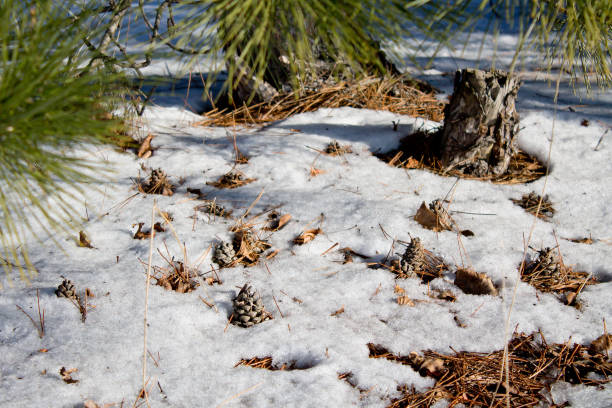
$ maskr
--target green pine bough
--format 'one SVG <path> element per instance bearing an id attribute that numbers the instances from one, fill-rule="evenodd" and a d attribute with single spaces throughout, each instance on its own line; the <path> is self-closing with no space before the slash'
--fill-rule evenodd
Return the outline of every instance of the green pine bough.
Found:
<path id="1" fill-rule="evenodd" d="M 85 190 L 106 167 L 102 163 L 77 157 L 74 153 L 75 147 L 109 142 L 119 122 L 109 119 L 109 110 L 116 105 L 118 77 L 114 74 L 87 68 L 88 56 L 80 53 L 84 28 L 66 13 L 71 2 L 7 0 L 0 0 L 0 261 L 11 284 L 11 272 L 17 268 L 22 279 L 27 280 L 35 273 L 23 243 L 33 235 L 38 239 L 53 237 L 56 232 L 74 232 L 80 221 L 79 213 L 70 202 L 81 199 Z"/>

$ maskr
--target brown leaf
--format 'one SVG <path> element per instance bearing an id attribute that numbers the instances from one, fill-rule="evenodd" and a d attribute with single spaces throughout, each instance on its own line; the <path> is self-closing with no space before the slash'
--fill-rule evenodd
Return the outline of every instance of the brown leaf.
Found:
<path id="1" fill-rule="evenodd" d="M 593 244 L 594 240 L 590 237 L 588 237 L 583 238 L 563 238 L 566 240 L 571 241 L 569 242 L 580 243 L 589 245 Z"/>
<path id="2" fill-rule="evenodd" d="M 399 296 L 396 300 L 399 305 L 406 305 L 411 307 L 415 306 L 415 303 L 406 295 L 402 295 L 404 296 Z"/>
<path id="3" fill-rule="evenodd" d="M 345 312 L 344 307 L 343 305 L 342 307 L 331 314 L 330 316 L 337 316 Z"/>
<path id="4" fill-rule="evenodd" d="M 158 232 L 165 232 L 165 230 L 161 224 L 159 223 L 161 222 L 156 222 L 153 229 Z"/>
<path id="5" fill-rule="evenodd" d="M 471 230 L 463 230 L 462 229 L 461 234 L 466 237 L 471 237 L 475 235 Z"/>
<path id="6" fill-rule="evenodd" d="M 62 366 L 59 371 L 60 377 L 61 375 L 62 380 L 68 384 L 78 383 L 80 381 L 78 380 L 71 378 L 71 374 L 78 371 L 79 370 L 75 368 L 67 369 Z"/>
<path id="7" fill-rule="evenodd" d="M 78 246 L 81 247 L 93 248 L 93 246 L 91 244 L 90 240 L 87 235 L 84 231 L 80 231 L 79 233 L 79 237 Z"/>
<path id="8" fill-rule="evenodd" d="M 321 174 L 327 173 L 326 172 L 326 170 L 314 168 L 315 167 L 311 167 L 310 170 L 310 175 L 311 177 L 315 177 Z"/>
<path id="9" fill-rule="evenodd" d="M 420 366 L 419 372 L 426 375 L 431 376 L 437 377 L 444 369 L 444 360 L 437 358 L 427 358 Z"/>
<path id="10" fill-rule="evenodd" d="M 420 162 L 414 158 L 413 157 L 409 157 L 407 161 L 404 163 L 404 167 L 408 169 L 415 169 L 420 167 Z"/>
<path id="11" fill-rule="evenodd" d="M 278 218 L 278 214 L 274 213 L 272 215 L 276 216 L 273 216 L 269 217 L 269 223 L 266 227 L 262 228 L 267 231 L 277 231 L 281 229 L 291 220 L 292 216 L 289 214 L 285 214 L 279 217 Z"/>
<path id="12" fill-rule="evenodd" d="M 294 239 L 294 243 L 298 245 L 302 245 L 311 241 L 319 234 L 323 231 L 319 228 L 315 228 L 317 229 L 312 229 L 302 232 L 299 236 Z"/>
<path id="13" fill-rule="evenodd" d="M 43 353 L 47 353 L 48 351 L 48 349 L 46 348 L 42 348 L 38 350 L 39 352 Z"/>
<path id="14" fill-rule="evenodd" d="M 266 255 L 266 259 L 268 260 L 271 259 L 277 255 L 277 254 L 281 251 L 277 249 L 273 251 Z"/>
<path id="15" fill-rule="evenodd" d="M 86 297 L 90 298 L 94 298 L 95 297 L 94 293 L 90 290 L 92 289 L 86 288 L 85 291 Z"/>
<path id="16" fill-rule="evenodd" d="M 444 290 L 442 291 L 437 291 L 436 295 L 434 296 L 439 299 L 448 301 L 453 302 L 456 300 L 456 297 L 452 291 L 448 290 Z"/>
<path id="17" fill-rule="evenodd" d="M 590 354 L 606 354 L 612 351 L 612 334 L 604 334 L 599 337 L 592 342 L 589 348 Z"/>
<path id="18" fill-rule="evenodd" d="M 429 209 L 425 202 L 423 201 L 416 214 L 414 218 L 419 223 L 426 228 L 431 229 L 435 231 L 441 231 L 440 227 L 438 225 L 437 218 L 435 213 Z"/>
<path id="19" fill-rule="evenodd" d="M 135 239 L 141 239 L 139 240 L 149 239 L 151 236 L 151 231 L 143 231 L 142 228 L 144 224 L 145 223 L 138 223 L 138 228 L 133 237 Z"/>
<path id="20" fill-rule="evenodd" d="M 582 119 L 581 124 L 581 126 L 588 127 L 590 123 L 589 120 L 585 119 Z"/>
<path id="21" fill-rule="evenodd" d="M 478 273 L 469 269 L 463 268 L 459 268 L 456 273 L 455 284 L 465 293 L 479 295 L 490 295 L 494 296 L 498 293 L 491 279 L 484 273 Z"/>
<path id="22" fill-rule="evenodd" d="M 394 293 L 399 294 L 404 294 L 405 292 L 405 290 L 403 288 L 396 284 L 394 288 Z"/>
<path id="23" fill-rule="evenodd" d="M 100 408 L 100 406 L 98 404 L 91 400 L 87 400 L 83 403 L 83 407 L 86 408 Z"/>
<path id="24" fill-rule="evenodd" d="M 151 156 L 152 155 L 152 151 L 151 142 L 154 137 L 154 135 L 152 134 L 148 134 L 147 136 L 142 142 L 136 155 L 140 158 L 145 158 L 145 159 Z"/>

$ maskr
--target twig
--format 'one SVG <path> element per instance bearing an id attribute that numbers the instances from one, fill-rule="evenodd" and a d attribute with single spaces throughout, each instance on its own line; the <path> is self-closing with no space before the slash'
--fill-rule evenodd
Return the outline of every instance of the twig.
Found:
<path id="1" fill-rule="evenodd" d="M 38 334 L 41 339 L 44 337 L 45 331 L 45 312 L 43 309 L 41 314 L 39 294 L 39 290 L 37 288 L 37 303 L 39 319 L 39 324 L 37 324 L 31 316 L 22 308 L 18 305 L 16 305 L 16 308 L 26 315 L 32 323 L 37 330 Z"/>
<path id="2" fill-rule="evenodd" d="M 244 394 L 251 391 L 260 386 L 264 383 L 262 382 L 259 383 L 240 392 L 228 398 L 220 403 L 216 408 L 220 408 L 221 407 L 227 403 L 243 394 Z"/>
<path id="3" fill-rule="evenodd" d="M 146 391 L 146 375 L 147 353 L 147 319 L 148 303 L 152 261 L 154 237 L 156 235 L 152 233 L 150 237 L 150 242 L 148 262 L 146 282 L 145 301 L 143 324 L 143 356 L 142 379 L 144 396 L 148 406 L 148 397 Z M 155 212 L 157 208 L 156 201 L 155 199 L 154 201 L 151 213 L 151 225 L 155 225 Z"/>
<path id="4" fill-rule="evenodd" d="M 279 307 L 274 295 L 273 296 L 272 295 L 273 299 L 273 300 L 281 316 L 281 318 L 284 318 L 284 316 L 282 312 Z"/>
<path id="5" fill-rule="evenodd" d="M 604 136 L 608 133 L 609 129 L 606 129 L 604 133 L 601 136 L 598 141 L 598 142 L 593 150 L 597 152 L 600 145 L 603 140 Z"/>

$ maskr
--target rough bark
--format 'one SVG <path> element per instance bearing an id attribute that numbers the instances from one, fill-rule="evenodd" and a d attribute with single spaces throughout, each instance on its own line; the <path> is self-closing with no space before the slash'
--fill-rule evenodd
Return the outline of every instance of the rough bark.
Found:
<path id="1" fill-rule="evenodd" d="M 445 117 L 442 135 L 442 164 L 446 170 L 455 169 L 464 173 L 478 176 L 503 174 L 507 171 L 511 157 L 517 152 L 516 139 L 519 128 L 519 116 L 515 106 L 516 99 L 521 82 L 517 77 L 501 71 L 485 71 L 473 69 L 464 69 L 456 72 L 454 83 L 454 91 L 450 101 L 445 110 Z"/>

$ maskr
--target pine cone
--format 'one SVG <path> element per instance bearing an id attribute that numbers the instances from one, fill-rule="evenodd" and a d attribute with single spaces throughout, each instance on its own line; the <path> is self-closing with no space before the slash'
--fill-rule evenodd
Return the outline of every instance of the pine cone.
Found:
<path id="1" fill-rule="evenodd" d="M 70 280 L 64 279 L 62 283 L 58 287 L 55 291 L 55 294 L 59 297 L 65 297 L 79 302 L 79 296 L 77 295 L 76 290 L 73 284 Z"/>
<path id="2" fill-rule="evenodd" d="M 413 238 L 410 243 L 399 262 L 400 269 L 402 273 L 402 278 L 415 278 L 419 276 L 419 273 L 423 272 L 425 261 L 426 263 L 424 249 L 419 238 Z"/>
<path id="3" fill-rule="evenodd" d="M 272 318 L 270 314 L 266 312 L 260 296 L 256 293 L 250 291 L 251 287 L 245 284 L 233 301 L 233 316 L 232 323 L 242 327 L 249 327 Z"/>
<path id="4" fill-rule="evenodd" d="M 159 194 L 169 196 L 173 195 L 174 191 L 174 186 L 170 183 L 166 174 L 161 168 L 157 169 L 153 169 L 147 181 L 147 183 L 144 187 L 145 192 L 151 194 Z"/>
<path id="5" fill-rule="evenodd" d="M 213 255 L 212 260 L 216 263 L 221 267 L 229 265 L 236 260 L 236 255 L 234 247 L 231 243 L 221 242 L 215 248 Z"/>
<path id="6" fill-rule="evenodd" d="M 554 276 L 560 272 L 560 264 L 557 253 L 554 249 L 546 247 L 538 252 L 538 258 L 535 263 L 533 269 L 548 276 Z"/>
<path id="7" fill-rule="evenodd" d="M 436 199 L 429 204 L 430 210 L 436 215 L 438 224 L 441 229 L 452 230 L 452 220 L 449 214 L 442 204 L 441 200 Z"/>

